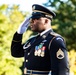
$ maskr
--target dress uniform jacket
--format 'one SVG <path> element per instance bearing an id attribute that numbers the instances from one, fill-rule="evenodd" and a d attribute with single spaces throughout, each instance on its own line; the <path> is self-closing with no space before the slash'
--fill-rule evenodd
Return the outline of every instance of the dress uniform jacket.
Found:
<path id="1" fill-rule="evenodd" d="M 18 34 L 17 31 L 14 35 L 11 46 L 11 52 L 12 56 L 20 58 L 18 57 L 24 57 L 25 59 L 24 67 L 25 67 L 30 70 L 45 71 L 51 71 L 51 75 L 69 75 L 69 71 L 68 58 L 66 46 L 63 38 L 58 34 L 57 34 L 50 29 L 51 30 L 49 30 L 42 35 L 38 36 L 40 37 L 36 36 L 35 36 L 29 39 L 26 43 L 22 44 L 22 34 Z"/>

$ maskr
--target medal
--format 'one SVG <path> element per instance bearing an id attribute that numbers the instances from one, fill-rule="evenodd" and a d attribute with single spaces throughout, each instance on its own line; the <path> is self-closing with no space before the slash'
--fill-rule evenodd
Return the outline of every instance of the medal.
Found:
<path id="1" fill-rule="evenodd" d="M 39 46 L 39 48 L 42 48 L 43 44 L 41 43 Z"/>
<path id="2" fill-rule="evenodd" d="M 39 49 L 38 52 L 38 56 L 41 56 L 41 49 Z"/>
<path id="3" fill-rule="evenodd" d="M 39 55 L 38 54 L 37 49 L 34 53 L 35 56 Z"/>
<path id="4" fill-rule="evenodd" d="M 42 50 L 41 55 L 41 57 L 44 57 L 45 53 L 45 48 L 47 47 L 43 46 L 41 50 Z"/>
<path id="5" fill-rule="evenodd" d="M 41 43 L 39 46 L 35 46 L 35 50 L 34 54 L 35 56 L 39 56 L 44 57 L 45 53 L 45 49 L 46 47 L 42 45 L 45 43 Z"/>
<path id="6" fill-rule="evenodd" d="M 42 50 L 41 55 L 41 57 L 44 57 L 44 53 L 45 54 Z"/>
<path id="7" fill-rule="evenodd" d="M 39 48 L 38 51 L 38 56 L 41 56 L 41 52 L 42 50 L 41 49 L 44 43 L 39 43 L 41 44 L 37 47 Z"/>
<path id="8" fill-rule="evenodd" d="M 38 46 L 35 46 L 35 50 L 34 55 L 37 56 L 38 54 Z"/>
<path id="9" fill-rule="evenodd" d="M 41 50 L 44 51 L 45 51 L 45 48 L 47 47 L 43 46 Z"/>

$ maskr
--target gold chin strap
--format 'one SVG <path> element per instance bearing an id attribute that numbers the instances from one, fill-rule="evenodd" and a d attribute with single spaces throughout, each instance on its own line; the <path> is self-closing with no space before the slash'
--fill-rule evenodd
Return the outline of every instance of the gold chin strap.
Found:
<path id="1" fill-rule="evenodd" d="M 53 16 L 52 15 L 42 11 L 38 10 L 33 10 L 33 12 L 40 12 L 45 14 L 48 15 L 48 16 L 53 18 Z"/>

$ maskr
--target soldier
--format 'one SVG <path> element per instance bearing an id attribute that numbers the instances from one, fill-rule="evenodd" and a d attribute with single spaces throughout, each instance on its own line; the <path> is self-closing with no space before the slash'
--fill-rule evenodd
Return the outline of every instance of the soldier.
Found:
<path id="1" fill-rule="evenodd" d="M 69 69 L 68 58 L 67 51 L 64 39 L 63 40 L 62 36 L 54 32 L 51 27 L 51 23 L 54 16 L 55 18 L 56 14 L 51 10 L 50 10 L 47 8 L 41 5 L 35 4 L 32 5 L 33 13 L 32 11 L 32 16 L 28 18 L 25 20 L 24 21 L 19 27 L 16 33 L 14 34 L 11 46 L 11 55 L 14 57 L 18 57 L 16 58 L 23 57 L 24 57 L 25 60 L 24 65 L 24 75 L 48 75 L 50 71 L 50 75 L 69 75 Z M 26 43 L 22 44 L 22 36 L 23 34 L 27 29 L 30 23 L 30 27 L 32 31 L 37 32 L 39 33 L 36 36 L 32 37 L 29 39 L 28 39 Z M 27 34 L 26 35 L 27 37 Z"/>

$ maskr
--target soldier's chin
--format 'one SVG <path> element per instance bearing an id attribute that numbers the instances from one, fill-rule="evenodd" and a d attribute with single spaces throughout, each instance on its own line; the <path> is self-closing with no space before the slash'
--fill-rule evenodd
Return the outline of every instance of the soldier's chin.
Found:
<path id="1" fill-rule="evenodd" d="M 32 31 L 34 32 L 38 32 L 38 30 L 34 29 L 31 28 Z"/>

